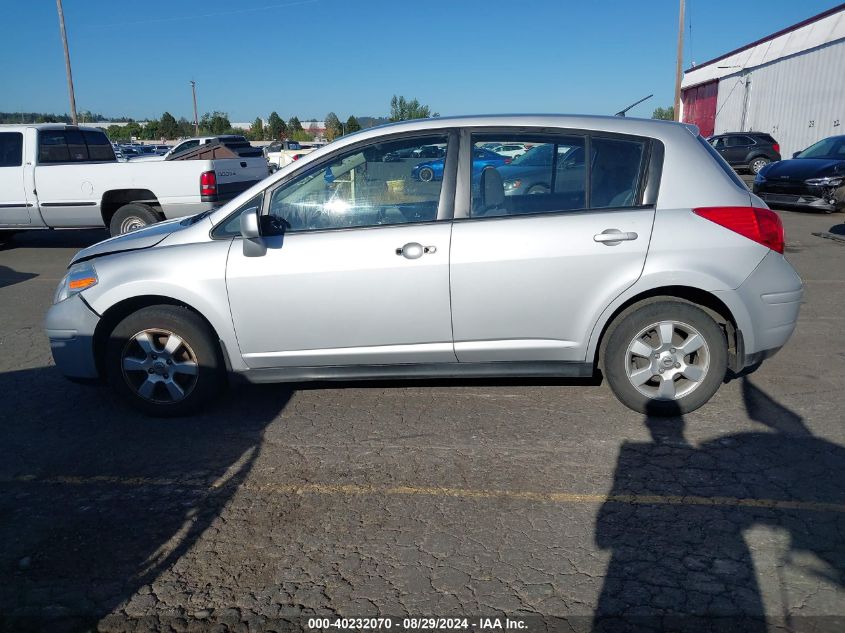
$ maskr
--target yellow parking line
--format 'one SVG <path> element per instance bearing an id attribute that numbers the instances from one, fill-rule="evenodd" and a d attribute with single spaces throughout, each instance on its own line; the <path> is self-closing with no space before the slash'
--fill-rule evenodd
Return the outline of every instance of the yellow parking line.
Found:
<path id="1" fill-rule="evenodd" d="M 246 482 L 239 487 L 260 494 L 290 495 L 403 496 L 418 496 L 465 499 L 500 499 L 558 504 L 597 504 L 612 502 L 641 505 L 707 506 L 816 511 L 845 513 L 845 504 L 794 500 L 762 499 L 720 496 L 616 494 L 611 495 L 509 490 L 411 486 L 377 486 L 357 484 L 295 484 Z M 209 486 L 201 482 L 163 478 L 96 476 L 60 476 L 43 478 L 32 475 L 23 475 L 9 478 L 0 478 L 0 484 L 26 483 L 80 485 L 109 484 L 127 486 L 168 486 L 221 488 L 225 483 Z"/>

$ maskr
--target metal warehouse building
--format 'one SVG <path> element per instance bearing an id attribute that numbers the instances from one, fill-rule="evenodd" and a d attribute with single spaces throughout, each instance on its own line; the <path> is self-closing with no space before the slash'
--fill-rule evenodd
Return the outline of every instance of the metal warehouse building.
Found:
<path id="1" fill-rule="evenodd" d="M 682 82 L 681 121 L 697 124 L 703 136 L 738 131 L 756 131 L 769 133 L 780 143 L 782 155 L 786 158 L 825 137 L 845 134 L 845 3 L 837 7 L 685 71 Z"/>

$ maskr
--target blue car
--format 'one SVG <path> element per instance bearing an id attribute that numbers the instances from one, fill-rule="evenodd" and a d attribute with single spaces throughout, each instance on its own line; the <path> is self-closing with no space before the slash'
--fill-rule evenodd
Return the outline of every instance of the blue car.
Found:
<path id="1" fill-rule="evenodd" d="M 473 174 L 477 175 L 486 167 L 490 166 L 498 168 L 511 162 L 511 158 L 502 156 L 487 149 L 476 147 L 473 150 Z M 445 159 L 441 158 L 436 160 L 428 161 L 417 164 L 413 169 L 411 173 L 412 178 L 416 180 L 426 182 L 442 180 L 444 167 Z"/>

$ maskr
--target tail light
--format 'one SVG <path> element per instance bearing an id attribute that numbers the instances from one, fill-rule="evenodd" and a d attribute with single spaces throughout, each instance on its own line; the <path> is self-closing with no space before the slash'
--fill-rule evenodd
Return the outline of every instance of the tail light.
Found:
<path id="1" fill-rule="evenodd" d="M 215 171 L 206 171 L 201 174 L 200 179 L 200 194 L 203 196 L 213 196 L 217 195 L 217 180 Z"/>
<path id="2" fill-rule="evenodd" d="M 780 153 L 780 147 L 778 143 L 774 143 L 772 147 L 773 147 L 773 149 L 776 153 Z"/>
<path id="3" fill-rule="evenodd" d="M 512 158 L 505 158 L 504 163 L 504 164 L 508 165 L 512 162 Z"/>
<path id="4" fill-rule="evenodd" d="M 294 154 L 292 158 L 292 161 L 295 161 L 300 159 L 303 155 L 301 154 Z"/>
<path id="5" fill-rule="evenodd" d="M 747 207 L 707 207 L 692 210 L 695 214 L 767 247 L 783 255 L 785 243 L 785 237 L 782 223 L 778 215 L 767 208 Z"/>

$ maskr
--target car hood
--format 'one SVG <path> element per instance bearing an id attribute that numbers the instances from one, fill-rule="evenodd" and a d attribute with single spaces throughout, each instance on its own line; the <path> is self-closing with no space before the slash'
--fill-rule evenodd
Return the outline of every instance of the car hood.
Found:
<path id="1" fill-rule="evenodd" d="M 99 242 L 76 253 L 72 259 L 71 264 L 118 252 L 143 249 L 155 246 L 172 233 L 187 228 L 180 222 L 186 218 L 178 218 L 157 223 L 150 226 Z"/>
<path id="2" fill-rule="evenodd" d="M 772 163 L 761 172 L 766 179 L 776 179 L 805 180 L 809 178 L 829 176 L 836 174 L 845 173 L 845 161 L 833 159 L 815 158 L 807 158 L 805 159 L 796 159 L 784 160 Z"/>

